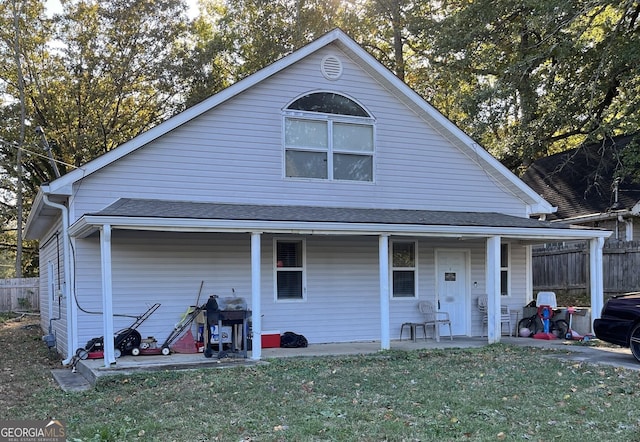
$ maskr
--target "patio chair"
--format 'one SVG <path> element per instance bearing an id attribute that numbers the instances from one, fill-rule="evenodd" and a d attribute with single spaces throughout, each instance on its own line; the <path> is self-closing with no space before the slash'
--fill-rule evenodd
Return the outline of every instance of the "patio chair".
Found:
<path id="1" fill-rule="evenodd" d="M 482 317 L 483 330 L 482 337 L 487 335 L 483 332 L 487 326 L 488 322 L 488 315 L 487 308 L 488 296 L 480 296 L 478 299 L 478 308 L 481 313 Z M 513 329 L 511 321 L 511 312 L 509 306 L 501 306 L 501 312 L 500 316 L 501 328 L 505 323 L 507 325 L 509 332 L 509 337 L 513 336 Z"/>
<path id="2" fill-rule="evenodd" d="M 425 326 L 434 326 L 434 335 L 437 342 L 440 342 L 440 325 L 447 325 L 449 328 L 450 339 L 453 340 L 452 334 L 451 323 L 448 312 L 437 311 L 433 303 L 428 301 L 421 301 L 418 305 L 419 311 L 423 314 Z"/>

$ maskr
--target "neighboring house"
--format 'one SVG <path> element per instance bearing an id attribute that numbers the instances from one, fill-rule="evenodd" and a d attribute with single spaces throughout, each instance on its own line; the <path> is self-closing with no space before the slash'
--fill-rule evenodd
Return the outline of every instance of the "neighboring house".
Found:
<path id="1" fill-rule="evenodd" d="M 609 240 L 632 241 L 640 238 L 640 184 L 631 182 L 629 178 L 623 178 L 620 173 L 621 155 L 629 143 L 640 141 L 640 136 L 632 135 L 612 138 L 596 143 L 586 145 L 537 160 L 530 166 L 522 177 L 523 181 L 553 205 L 557 207 L 557 211 L 547 216 L 547 220 L 591 227 L 598 227 L 613 231 Z"/>
<path id="2" fill-rule="evenodd" d="M 48 327 L 50 318 L 60 351 L 69 358 L 90 339 L 128 326 L 133 320 L 119 315 L 139 315 L 156 301 L 162 305 L 139 329 L 142 335 L 164 340 L 187 307 L 195 302 L 200 284 L 204 280 L 202 303 L 209 294 L 244 296 L 251 310 L 254 337 L 264 330 L 293 331 L 304 335 L 310 343 L 379 341 L 382 349 L 389 349 L 391 339 L 398 339 L 402 322 L 420 320 L 417 302 L 428 299 L 450 314 L 454 336 L 481 336 L 483 325 L 476 298 L 488 294 L 488 342 L 500 341 L 500 303 L 520 307 L 531 299 L 531 245 L 552 240 L 590 240 L 592 304 L 602 303 L 602 243 L 611 232 L 594 229 L 576 229 L 530 218 L 552 213 L 554 208 L 341 31 L 336 30 L 83 166 L 41 187 L 27 222 L 26 237 L 40 240 L 42 326 Z M 105 342 L 105 366 L 115 362 L 112 339 Z M 252 358 L 261 358 L 260 339 L 253 339 Z"/>

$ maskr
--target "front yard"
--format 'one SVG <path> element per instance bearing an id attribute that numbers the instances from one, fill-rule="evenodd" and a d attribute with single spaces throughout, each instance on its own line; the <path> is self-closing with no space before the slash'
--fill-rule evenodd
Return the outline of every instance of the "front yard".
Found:
<path id="1" fill-rule="evenodd" d="M 421 350 L 409 352 L 384 352 L 369 356 L 271 360 L 268 364 L 242 368 L 172 371 L 102 378 L 93 390 L 82 393 L 64 393 L 53 382 L 49 369 L 60 367 L 59 359 L 48 351 L 40 339 L 42 333 L 34 319 L 8 321 L 0 326 L 0 347 L 2 362 L 0 377 L 0 420 L 60 418 L 65 424 L 70 441 L 420 441 L 481 440 L 583 441 L 636 440 L 640 430 L 639 392 L 640 372 L 564 361 L 545 357 L 545 350 L 519 348 L 500 344 L 479 349 L 457 350 Z"/>

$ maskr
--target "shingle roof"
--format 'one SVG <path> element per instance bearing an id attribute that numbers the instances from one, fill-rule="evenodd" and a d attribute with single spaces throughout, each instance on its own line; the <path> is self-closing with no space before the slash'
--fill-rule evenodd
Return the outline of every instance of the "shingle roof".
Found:
<path id="1" fill-rule="evenodd" d="M 634 135 L 609 139 L 604 142 L 586 145 L 537 160 L 529 168 L 522 177 L 522 180 L 558 209 L 556 213 L 548 216 L 549 220 L 570 218 L 577 216 L 604 213 L 610 210 L 615 201 L 613 183 L 618 173 L 621 151 L 634 139 Z M 631 209 L 640 199 L 640 186 L 624 178 L 618 185 L 618 200 L 620 209 Z"/>
<path id="2" fill-rule="evenodd" d="M 423 225 L 507 227 L 522 228 L 564 228 L 565 226 L 537 220 L 490 212 L 466 212 L 390 209 L 341 208 L 333 207 L 224 204 L 212 203 L 123 198 L 102 210 L 91 215 L 98 216 L 127 217 L 238 220 L 285 221 L 342 223 L 404 224 Z"/>

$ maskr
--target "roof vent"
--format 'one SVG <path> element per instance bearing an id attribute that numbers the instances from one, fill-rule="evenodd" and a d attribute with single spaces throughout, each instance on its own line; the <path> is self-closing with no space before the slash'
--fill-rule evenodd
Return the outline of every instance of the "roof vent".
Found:
<path id="1" fill-rule="evenodd" d="M 321 64 L 321 69 L 323 76 L 329 80 L 333 81 L 337 80 L 341 77 L 343 69 L 341 61 L 337 57 L 333 55 L 328 55 L 323 58 Z"/>

